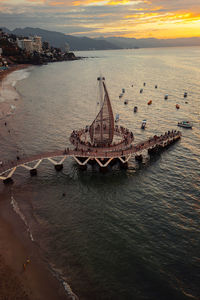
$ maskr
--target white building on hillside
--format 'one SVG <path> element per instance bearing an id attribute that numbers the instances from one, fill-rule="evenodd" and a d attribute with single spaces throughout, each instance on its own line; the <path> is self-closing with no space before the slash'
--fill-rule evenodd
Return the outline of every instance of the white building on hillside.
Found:
<path id="1" fill-rule="evenodd" d="M 33 46 L 35 51 L 40 52 L 42 51 L 42 37 L 38 36 L 34 36 L 33 41 Z"/>
<path id="2" fill-rule="evenodd" d="M 27 51 L 28 52 L 32 53 L 33 51 L 40 52 L 42 51 L 42 38 L 38 36 L 34 36 L 36 37 L 32 37 L 28 39 L 21 39 L 17 38 L 17 43 L 18 47 L 22 49 Z"/>

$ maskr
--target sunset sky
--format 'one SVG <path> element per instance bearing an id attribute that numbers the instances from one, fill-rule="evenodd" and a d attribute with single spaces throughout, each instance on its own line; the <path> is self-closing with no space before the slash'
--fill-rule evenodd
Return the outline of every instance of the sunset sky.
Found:
<path id="1" fill-rule="evenodd" d="M 115 0 L 25 0 L 0 0 L 0 26 L 12 29 L 19 27 L 37 27 L 41 28 L 78 36 L 99 37 L 117 36 L 141 38 L 146 38 L 150 37 L 161 38 L 196 37 L 200 37 L 200 0 L 125 0 L 121 1 Z"/>

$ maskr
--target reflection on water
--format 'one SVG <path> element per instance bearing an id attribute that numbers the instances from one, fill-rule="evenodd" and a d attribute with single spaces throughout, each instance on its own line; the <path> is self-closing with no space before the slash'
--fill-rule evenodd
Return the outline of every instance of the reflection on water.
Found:
<path id="1" fill-rule="evenodd" d="M 84 60 L 51 64 L 33 69 L 29 77 L 17 83 L 17 88 L 23 98 L 23 103 L 8 124 L 11 132 L 9 137 L 4 127 L 2 131 L 2 141 L 1 146 L 2 158 L 11 159 L 15 157 L 17 152 L 23 156 L 70 146 L 68 138 L 73 129 L 79 129 L 91 123 L 96 114 L 97 78 L 101 72 L 105 76 L 108 89 L 115 113 L 120 113 L 120 124 L 134 132 L 136 142 L 172 129 L 176 129 L 177 122 L 186 119 L 195 123 L 192 130 L 182 130 L 182 139 L 160 155 L 140 166 L 132 158 L 127 171 L 116 168 L 105 174 L 100 173 L 94 168 L 90 167 L 88 171 L 80 172 L 71 158 L 65 162 L 63 171 L 58 173 L 47 163 L 43 163 L 39 168 L 37 177 L 31 178 L 21 170 L 16 177 L 12 190 L 14 197 L 21 209 L 25 214 L 34 237 L 39 241 L 50 261 L 56 265 L 80 299 L 192 299 L 198 299 L 200 293 L 199 286 L 200 275 L 199 262 L 199 233 L 200 185 L 199 148 L 200 144 L 199 131 L 199 87 L 200 71 L 196 63 L 199 58 L 199 48 L 147 49 L 80 53 L 84 56 L 97 57 Z M 124 97 L 129 100 L 128 105 L 124 106 L 124 99 L 118 99 L 122 88 L 126 89 Z M 147 119 L 147 129 L 143 132 L 140 127 L 142 119 Z M 183 97 L 184 91 L 188 92 L 187 105 Z M 138 113 L 133 113 L 133 107 L 138 105 Z M 177 103 L 181 106 L 179 110 L 174 107 Z M 169 95 L 168 100 L 164 100 L 165 93 Z M 152 106 L 146 105 L 151 98 Z M 140 94 L 140 87 L 145 91 Z"/>

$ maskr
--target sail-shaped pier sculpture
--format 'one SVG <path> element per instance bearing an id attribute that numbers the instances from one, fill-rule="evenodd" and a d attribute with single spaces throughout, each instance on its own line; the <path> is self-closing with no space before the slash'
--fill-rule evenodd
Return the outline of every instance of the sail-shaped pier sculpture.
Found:
<path id="1" fill-rule="evenodd" d="M 98 77 L 100 93 L 100 105 L 101 103 L 100 111 L 91 125 L 89 130 L 91 142 L 94 145 L 104 147 L 102 146 L 107 146 L 112 144 L 114 133 L 114 120 L 112 108 L 107 89 L 104 80 L 106 79 L 103 77 Z M 103 90 L 102 92 L 102 88 L 103 86 Z"/>
<path id="2" fill-rule="evenodd" d="M 73 131 L 70 137 L 71 143 L 76 147 L 77 151 L 81 151 L 84 158 L 87 152 L 88 159 L 94 161 L 95 159 L 98 163 L 100 162 L 101 164 L 110 162 L 115 157 L 117 152 L 122 156 L 124 156 L 124 151 L 131 149 L 134 137 L 132 132 L 125 128 L 114 124 L 114 119 L 112 107 L 108 92 L 106 86 L 104 77 L 99 77 L 97 78 L 99 85 L 99 92 L 100 100 L 98 101 L 100 109 L 96 117 L 90 126 L 86 126 L 86 128 L 77 131 Z M 76 159 L 79 164 L 80 164 L 82 160 L 80 156 L 76 157 Z M 92 153 L 96 156 L 92 155 Z"/>

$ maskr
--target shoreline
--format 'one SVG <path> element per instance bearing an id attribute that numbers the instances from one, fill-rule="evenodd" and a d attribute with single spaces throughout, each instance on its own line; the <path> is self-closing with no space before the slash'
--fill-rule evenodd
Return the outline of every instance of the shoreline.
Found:
<path id="1" fill-rule="evenodd" d="M 27 225 L 14 208 L 11 202 L 12 202 L 11 187 L 8 187 L 5 197 L 4 189 L 0 186 L 0 260 L 0 299 L 40 300 L 67 300 L 71 299 L 76 300 L 79 298 L 70 290 L 66 282 L 63 281 L 50 266 L 42 250 L 37 243 L 31 238 L 31 234 Z M 9 99 L 8 101 L 0 102 L 0 120 L 5 121 L 7 117 L 11 115 L 11 105 L 19 101 Z M 0 74 L 0 93 L 1 91 L 1 85 L 8 75 L 15 71 L 23 69 L 33 65 L 15 65 Z M 8 85 L 8 88 L 16 89 L 12 85 Z"/>
<path id="2" fill-rule="evenodd" d="M 32 66 L 33 65 L 27 64 L 22 64 L 18 65 L 14 65 L 9 67 L 9 69 L 2 72 L 0 72 L 0 97 L 2 96 L 2 92 L 4 92 L 4 90 L 9 90 L 14 93 L 16 93 L 16 97 L 12 99 L 7 99 L 4 101 L 0 102 L 0 120 L 5 119 L 11 115 L 16 108 L 20 99 L 20 96 L 18 95 L 17 94 L 15 87 L 10 84 L 9 84 L 6 86 L 4 86 L 4 82 L 6 81 L 8 75 L 9 75 L 15 71 L 17 71 L 25 69 Z"/>
<path id="3" fill-rule="evenodd" d="M 53 300 L 63 300 L 74 299 L 71 297 L 66 295 L 66 292 L 63 287 L 61 282 L 54 276 L 49 268 L 47 261 L 37 243 L 31 240 L 30 235 L 23 221 L 22 220 L 11 207 L 11 203 L 10 194 L 3 200 L 0 193 L 0 238 L 1 242 L 0 247 L 0 299 L 8 298 L 9 299 L 14 299 L 20 296 L 20 299 L 33 300 L 46 300 L 44 299 Z M 26 260 L 29 259 L 30 263 L 26 264 Z M 13 284 L 15 288 L 13 291 Z M 24 263 L 27 265 L 24 267 Z"/>

